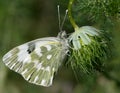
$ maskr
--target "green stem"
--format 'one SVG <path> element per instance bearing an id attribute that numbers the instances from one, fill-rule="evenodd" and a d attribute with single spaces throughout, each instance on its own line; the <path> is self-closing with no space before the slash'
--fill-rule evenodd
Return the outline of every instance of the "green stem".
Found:
<path id="1" fill-rule="evenodd" d="M 78 27 L 74 20 L 72 16 L 71 10 L 74 0 L 69 0 L 68 9 L 68 14 L 70 22 L 74 28 L 74 29 L 78 28 Z"/>

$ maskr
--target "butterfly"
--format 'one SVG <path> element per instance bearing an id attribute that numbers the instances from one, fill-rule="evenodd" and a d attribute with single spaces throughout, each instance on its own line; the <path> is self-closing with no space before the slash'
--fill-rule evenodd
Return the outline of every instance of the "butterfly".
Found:
<path id="1" fill-rule="evenodd" d="M 11 50 L 3 56 L 3 61 L 7 67 L 16 72 L 22 75 L 24 79 L 31 83 L 38 85 L 45 86 L 47 87 L 52 85 L 53 79 L 55 72 L 57 72 L 58 69 L 67 55 L 68 50 L 69 52 L 68 45 L 68 41 L 66 37 L 66 32 L 64 31 L 60 31 L 57 37 L 49 37 L 37 39 L 26 43 L 16 47 Z"/>

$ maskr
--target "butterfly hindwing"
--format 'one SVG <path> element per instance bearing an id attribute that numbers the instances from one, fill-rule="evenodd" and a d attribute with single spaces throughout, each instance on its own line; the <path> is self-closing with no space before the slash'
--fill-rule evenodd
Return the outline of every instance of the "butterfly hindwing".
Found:
<path id="1" fill-rule="evenodd" d="M 65 56 L 66 52 L 66 47 L 63 47 L 63 43 L 59 38 L 55 37 L 51 37 L 47 38 L 44 38 L 35 40 L 24 44 L 17 47 L 16 47 L 10 51 L 3 57 L 3 61 L 5 64 L 7 66 L 12 70 L 21 74 L 25 79 L 26 80 L 32 83 L 39 85 L 46 86 L 50 86 L 52 83 L 53 78 L 54 74 L 58 69 L 58 68 L 63 60 Z"/>

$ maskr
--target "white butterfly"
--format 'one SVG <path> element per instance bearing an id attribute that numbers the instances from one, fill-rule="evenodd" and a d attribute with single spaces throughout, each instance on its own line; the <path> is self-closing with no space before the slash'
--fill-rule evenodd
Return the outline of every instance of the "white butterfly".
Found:
<path id="1" fill-rule="evenodd" d="M 6 54 L 4 55 L 3 60 L 3 61 L 7 67 L 8 67 L 12 70 L 16 72 L 17 72 L 23 76 L 25 80 L 29 81 L 31 83 L 38 85 L 47 86 L 45 87 L 52 85 L 52 81 L 53 81 L 54 74 L 58 69 L 59 67 L 62 63 L 67 54 L 68 50 L 68 41 L 65 37 L 66 34 L 65 31 L 58 33 L 58 37 L 49 37 L 37 39 L 33 41 L 29 42 L 14 48 Z"/>

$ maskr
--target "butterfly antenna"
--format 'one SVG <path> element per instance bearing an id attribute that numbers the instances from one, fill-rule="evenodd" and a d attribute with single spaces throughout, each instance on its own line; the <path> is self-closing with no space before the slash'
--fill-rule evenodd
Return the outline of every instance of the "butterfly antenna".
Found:
<path id="1" fill-rule="evenodd" d="M 61 30 L 61 25 L 60 27 L 61 23 L 60 13 L 60 9 L 58 4 L 57 8 L 58 10 L 58 16 L 59 28 L 60 32 Z"/>
<path id="2" fill-rule="evenodd" d="M 65 22 L 68 12 L 68 10 L 66 10 L 63 21 L 62 22 L 60 29 L 62 31 L 63 26 Z"/>

